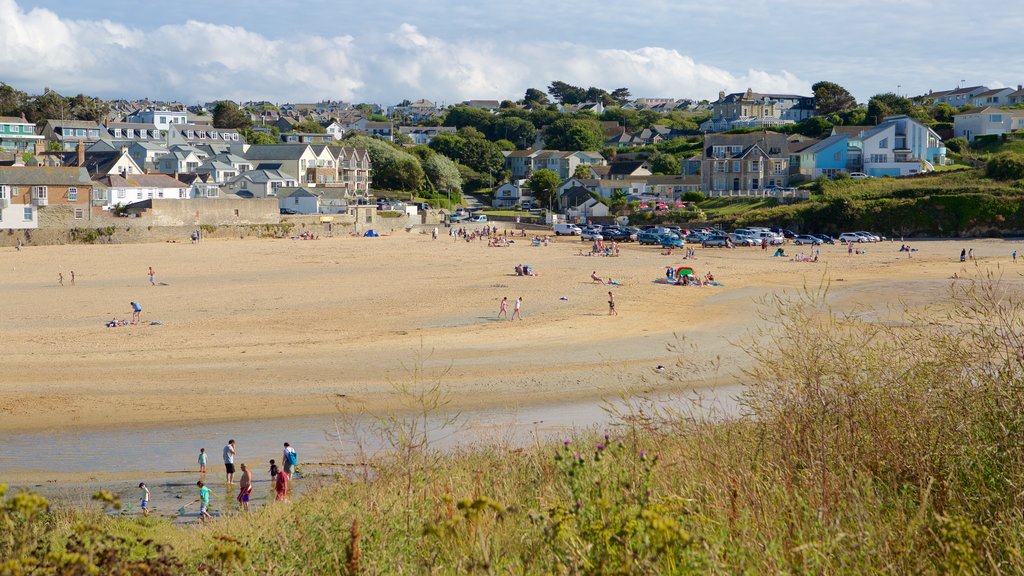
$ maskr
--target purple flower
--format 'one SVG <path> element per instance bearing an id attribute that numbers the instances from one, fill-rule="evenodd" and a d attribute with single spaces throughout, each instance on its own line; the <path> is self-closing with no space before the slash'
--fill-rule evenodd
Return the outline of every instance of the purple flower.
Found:
<path id="1" fill-rule="evenodd" d="M 571 443 L 571 441 L 570 439 L 566 439 L 565 441 L 564 439 L 564 446 L 568 447 Z"/>
<path id="2" fill-rule="evenodd" d="M 645 450 L 641 450 L 639 454 L 641 461 L 646 461 L 647 457 L 647 453 Z"/>
<path id="3" fill-rule="evenodd" d="M 609 442 L 610 440 L 610 436 L 607 434 L 605 434 L 604 437 L 605 442 Z"/>
<path id="4" fill-rule="evenodd" d="M 598 451 L 602 451 L 605 449 L 605 445 L 603 444 L 597 444 L 596 448 L 597 448 Z"/>

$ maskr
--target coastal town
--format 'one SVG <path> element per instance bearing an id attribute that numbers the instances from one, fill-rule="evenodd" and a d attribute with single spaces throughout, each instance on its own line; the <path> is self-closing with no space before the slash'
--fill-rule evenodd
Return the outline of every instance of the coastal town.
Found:
<path id="1" fill-rule="evenodd" d="M 628 89 L 586 89 L 555 81 L 544 91 L 530 88 L 520 99 L 470 100 L 444 107 L 424 99 L 387 106 L 341 102 L 289 103 L 216 101 L 187 107 L 179 102 L 103 100 L 80 95 L 71 99 L 51 91 L 34 97 L 5 84 L 0 131 L 0 228 L 8 230 L 3 243 L 61 242 L 102 238 L 102 232 L 133 221 L 163 228 L 270 225 L 287 222 L 290 215 L 322 216 L 318 230 L 392 228 L 447 223 L 465 195 L 482 199 L 481 213 L 533 221 L 586 223 L 654 211 L 680 222 L 708 219 L 702 199 L 769 200 L 783 204 L 808 200 L 824 180 L 916 177 L 982 166 L 987 152 L 971 153 L 972 146 L 1014 141 L 1024 134 L 1024 89 L 963 85 L 910 97 L 894 93 L 880 94 L 860 104 L 839 84 L 819 81 L 809 95 L 721 91 L 715 101 L 631 96 Z"/>

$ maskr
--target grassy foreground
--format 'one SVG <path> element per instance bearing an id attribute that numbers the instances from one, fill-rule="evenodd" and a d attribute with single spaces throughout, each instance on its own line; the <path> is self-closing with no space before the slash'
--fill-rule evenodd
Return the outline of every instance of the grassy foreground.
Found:
<path id="1" fill-rule="evenodd" d="M 864 573 L 1024 573 L 1021 499 L 1024 482 L 1024 314 L 1013 288 L 987 275 L 954 285 L 943 310 L 878 325 L 836 315 L 825 306 L 825 290 L 813 290 L 772 304 L 768 332 L 749 351 L 758 362 L 750 374 L 744 416 L 721 423 L 642 400 L 634 401 L 613 430 L 584 432 L 555 444 L 521 448 L 498 443 L 452 453 L 434 452 L 423 440 L 423 419 L 382 419 L 380 430 L 397 447 L 394 456 L 374 460 L 363 477 L 346 479 L 294 502 L 218 520 L 203 528 L 179 528 L 153 519 L 110 519 L 91 513 L 48 510 L 41 498 L 23 493 L 6 499 L 0 512 L 0 574 L 303 574 L 504 573 L 509 574 Z M 423 407 L 437 408 L 428 384 Z"/>

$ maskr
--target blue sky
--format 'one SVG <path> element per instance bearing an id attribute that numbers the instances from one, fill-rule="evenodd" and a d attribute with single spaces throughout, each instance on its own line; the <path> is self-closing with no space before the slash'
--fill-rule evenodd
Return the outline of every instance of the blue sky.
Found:
<path id="1" fill-rule="evenodd" d="M 953 87 L 960 83 L 1013 87 L 1024 82 L 1024 3 L 981 0 L 967 4 L 945 0 L 647 0 L 643 2 L 460 1 L 233 0 L 0 0 L 0 80 L 33 93 L 47 86 L 60 91 L 113 97 L 178 99 L 189 104 L 220 98 L 308 101 L 330 98 L 391 104 L 403 98 L 455 102 L 471 98 L 491 99 L 520 98 L 526 87 L 544 88 L 553 80 L 606 88 L 629 87 L 634 96 L 715 98 L 719 90 L 806 93 L 816 80 L 830 80 L 846 86 L 862 101 L 879 92 L 896 91 L 912 95 Z"/>

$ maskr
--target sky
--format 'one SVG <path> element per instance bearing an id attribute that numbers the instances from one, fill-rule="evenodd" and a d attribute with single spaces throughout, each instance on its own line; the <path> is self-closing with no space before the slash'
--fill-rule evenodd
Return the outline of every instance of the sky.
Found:
<path id="1" fill-rule="evenodd" d="M 846 87 L 862 102 L 881 92 L 895 92 L 911 96 L 964 85 L 1013 86 L 1024 83 L 1024 2 L 979 0 L 967 4 L 945 0 L 650 0 L 641 2 L 520 0 L 514 2 L 442 0 L 215 0 L 0 0 L 0 81 L 34 94 L 47 87 L 69 95 L 80 93 L 107 98 L 177 100 L 191 105 L 219 99 L 311 102 L 327 99 L 388 104 L 423 98 L 449 104 L 471 99 L 521 99 L 526 87 L 545 89 L 553 80 L 608 89 L 627 87 L 634 97 L 716 99 L 720 90 L 807 94 L 815 81 L 828 80 Z"/>

